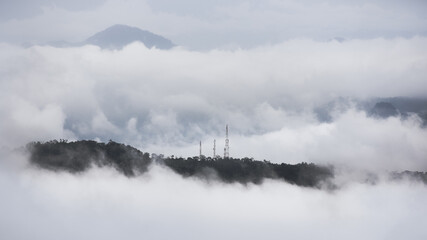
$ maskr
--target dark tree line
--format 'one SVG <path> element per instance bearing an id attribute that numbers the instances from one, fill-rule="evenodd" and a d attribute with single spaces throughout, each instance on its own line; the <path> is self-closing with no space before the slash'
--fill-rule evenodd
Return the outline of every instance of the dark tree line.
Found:
<path id="1" fill-rule="evenodd" d="M 30 162 L 42 168 L 53 170 L 61 170 L 68 171 L 73 173 L 82 172 L 86 170 L 93 165 L 101 167 L 106 166 L 111 166 L 127 176 L 133 176 L 138 173 L 143 173 L 147 170 L 152 161 L 148 153 L 144 153 L 128 145 L 121 144 L 111 141 L 107 143 L 100 143 L 93 141 L 84 141 L 68 142 L 63 140 L 59 141 L 55 140 L 43 143 L 39 142 L 34 142 L 27 145 L 27 149 L 30 153 Z"/>
<path id="2" fill-rule="evenodd" d="M 302 186 L 313 187 L 318 187 L 321 183 L 329 180 L 334 176 L 332 167 L 321 166 L 313 164 L 301 163 L 295 165 L 282 163 L 283 164 L 277 164 L 266 161 L 258 161 L 248 158 L 226 158 L 228 159 L 218 158 L 192 157 L 184 159 L 185 158 L 166 157 L 159 155 L 144 153 L 130 146 L 110 141 L 107 143 L 100 143 L 93 141 L 84 141 L 68 142 L 63 140 L 59 141 L 54 140 L 47 142 L 34 142 L 27 145 L 27 149 L 30 153 L 30 162 L 39 167 L 51 170 L 60 171 L 67 171 L 73 173 L 83 172 L 92 166 L 109 166 L 129 177 L 144 173 L 152 162 L 168 167 L 177 173 L 185 177 L 197 177 L 209 180 L 218 180 L 228 183 L 232 183 L 236 182 L 244 184 L 251 183 L 260 184 L 265 179 L 281 179 L 290 183 Z"/>
<path id="3" fill-rule="evenodd" d="M 240 159 L 236 158 L 216 158 L 218 159 L 193 157 L 185 159 L 181 158 L 166 158 L 161 160 L 160 163 L 164 164 L 178 173 L 184 176 L 196 176 L 208 179 L 219 179 L 227 183 L 239 182 L 243 184 L 250 183 L 260 184 L 265 179 L 281 179 L 293 184 L 302 186 L 317 187 L 321 183 L 333 177 L 333 171 L 332 167 L 319 166 L 314 164 L 300 163 L 295 165 L 282 163 L 277 164 L 266 161 L 258 161 L 248 158 L 244 158 Z"/>
<path id="4" fill-rule="evenodd" d="M 159 155 L 144 153 L 130 146 L 111 141 L 107 143 L 100 143 L 93 141 L 84 141 L 68 142 L 63 140 L 59 141 L 54 140 L 45 143 L 35 142 L 28 144 L 27 148 L 30 153 L 30 162 L 35 165 L 47 169 L 68 171 L 73 173 L 82 172 L 93 166 L 101 167 L 106 166 L 114 167 L 115 169 L 129 177 L 144 173 L 152 162 L 168 167 L 177 173 L 185 177 L 197 177 L 209 180 L 220 180 L 227 183 L 238 182 L 244 184 L 251 183 L 260 184 L 265 179 L 281 179 L 293 184 L 302 186 L 315 187 L 333 177 L 333 169 L 330 167 L 320 166 L 313 164 L 302 163 L 293 165 L 284 163 L 280 164 L 276 164 L 265 161 L 258 161 L 248 158 L 239 159 L 237 158 L 201 158 L 197 157 L 181 158 L 169 157 L 165 158 L 163 155 Z"/>
<path id="5" fill-rule="evenodd" d="M 405 171 L 401 172 L 392 172 L 390 175 L 390 179 L 395 180 L 401 180 L 405 178 L 408 179 L 420 181 L 425 182 L 423 183 L 427 184 L 427 172 L 411 171 Z"/>
<path id="6" fill-rule="evenodd" d="M 266 179 L 280 179 L 295 185 L 310 187 L 318 187 L 323 183 L 327 183 L 327 187 L 334 188 L 332 181 L 334 175 L 333 166 L 321 166 L 310 163 L 288 164 L 284 163 L 278 164 L 267 161 L 258 161 L 251 158 L 228 158 L 192 157 L 186 158 L 166 157 L 154 154 L 144 153 L 131 146 L 110 141 L 106 143 L 100 143 L 93 141 L 84 141 L 68 142 L 64 140 L 58 141 L 54 140 L 47 142 L 34 142 L 27 144 L 26 148 L 30 155 L 30 163 L 41 168 L 57 171 L 67 171 L 73 173 L 82 172 L 93 166 L 104 167 L 112 167 L 126 176 L 131 177 L 144 173 L 153 162 L 171 169 L 184 177 L 196 177 L 207 180 L 216 180 L 228 183 L 238 182 L 244 184 L 253 183 L 258 185 Z M 403 171 L 405 172 L 392 172 L 389 176 L 391 180 L 411 179 L 427 183 L 427 172 Z"/>

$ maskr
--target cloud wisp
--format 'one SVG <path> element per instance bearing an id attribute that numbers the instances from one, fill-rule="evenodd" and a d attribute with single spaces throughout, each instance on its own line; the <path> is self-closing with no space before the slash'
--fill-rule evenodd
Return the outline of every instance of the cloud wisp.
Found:
<path id="1" fill-rule="evenodd" d="M 178 48 L 168 51 L 149 49 L 140 44 L 132 44 L 119 51 L 102 50 L 93 46 L 63 49 L 37 46 L 26 49 L 2 44 L 0 60 L 0 113 L 3 118 L 0 124 L 1 161 L 0 170 L 1 212 L 10 217 L 0 217 L 0 231 L 3 238 L 84 239 L 92 238 L 167 239 L 177 236 L 190 239 L 266 238 L 270 239 L 327 237 L 333 239 L 393 239 L 425 237 L 424 204 L 427 197 L 426 187 L 422 183 L 406 180 L 393 182 L 381 179 L 374 185 L 360 182 L 358 169 L 374 171 L 426 170 L 427 132 L 416 115 L 383 119 L 373 118 L 346 101 L 331 111 L 331 121 L 324 122 L 317 119 L 313 109 L 341 97 L 355 99 L 397 96 L 422 96 L 426 91 L 426 39 L 417 37 L 408 39 L 385 39 L 321 42 L 298 40 L 248 50 L 196 52 Z M 5 149 L 15 148 L 34 140 L 49 140 L 53 138 L 115 140 L 136 146 L 143 151 L 186 156 L 196 156 L 198 140 L 203 139 L 205 150 L 211 141 L 223 139 L 223 128 L 226 123 L 230 124 L 231 156 L 246 156 L 278 162 L 299 162 L 332 163 L 340 167 L 336 181 L 341 183 L 339 191 L 332 192 L 298 187 L 279 181 L 265 181 L 262 185 L 212 184 L 192 178 L 184 178 L 155 164 L 145 175 L 130 179 L 109 168 L 93 168 L 87 172 L 75 175 L 64 172 L 54 172 L 28 167 L 25 157 L 11 157 Z"/>
<path id="2" fill-rule="evenodd" d="M 196 52 L 178 48 L 168 51 L 145 48 L 142 44 L 134 43 L 119 51 L 102 50 L 93 46 L 63 49 L 37 46 L 26 49 L 3 44 L 0 61 L 3 67 L 1 73 L 1 115 L 5 117 L 0 124 L 1 146 L 15 147 L 34 140 L 67 139 L 97 139 L 105 141 L 112 139 L 138 147 L 144 151 L 186 156 L 198 154 L 197 143 L 200 139 L 209 147 L 214 139 L 223 139 L 223 128 L 227 122 L 231 128 L 231 153 L 238 157 L 252 157 L 279 162 L 347 163 L 361 167 L 371 166 L 389 170 L 425 170 L 426 142 L 426 130 L 419 127 L 420 121 L 416 115 L 403 119 L 396 117 L 385 119 L 373 119 L 350 104 L 331 112 L 332 122 L 319 122 L 314 113 L 315 108 L 341 97 L 356 99 L 399 96 L 424 96 L 427 86 L 424 79 L 426 66 L 425 38 L 416 37 L 408 39 L 385 39 L 321 42 L 306 40 L 295 40 L 272 46 L 261 47 L 248 50 Z M 204 155 L 211 155 L 206 149 Z"/>
<path id="3" fill-rule="evenodd" d="M 427 100 L 427 22 L 425 1 L 325 1 L 267 0 L 262 3 L 247 0 L 202 2 L 194 0 L 175 1 L 161 0 L 93 0 L 87 1 L 36 0 L 32 1 L 0 1 L 0 239 L 315 239 L 426 239 L 427 185 L 399 172 L 407 170 L 427 172 L 427 106 L 423 107 Z M 144 152 L 186 157 L 198 155 L 198 142 L 203 141 L 203 155 L 211 156 L 214 138 L 219 155 L 224 144 L 224 126 L 230 126 L 230 157 L 272 161 L 269 167 L 306 162 L 335 167 L 327 177 L 337 188 L 328 188 L 330 181 L 315 188 L 292 185 L 270 174 L 260 182 L 216 181 L 219 172 L 206 170 L 214 180 L 197 176 L 183 177 L 162 164 L 143 162 L 134 173 L 132 166 L 122 174 L 111 167 L 121 162 L 112 153 L 88 162 L 79 158 L 83 171 L 53 171 L 30 165 L 31 157 L 20 152 L 27 142 L 57 139 L 107 141 L 112 140 L 131 145 Z M 23 43 L 46 43 L 52 41 L 80 42 L 97 32 L 115 24 L 126 24 L 150 31 L 170 39 L 179 46 L 167 51 L 146 48 L 142 43 L 133 43 L 119 50 L 109 50 L 90 45 L 64 48 L 46 46 L 18 47 Z M 380 98 L 391 98 L 399 96 L 407 97 L 404 112 L 387 102 L 377 106 L 388 107 L 390 117 L 382 118 L 369 113 L 368 105 Z M 39 162 L 50 160 L 61 167 L 65 163 L 41 157 Z M 61 157 L 70 159 L 67 151 Z M 77 150 L 77 158 L 83 153 Z M 141 153 L 134 149 L 131 154 Z"/>
<path id="4" fill-rule="evenodd" d="M 331 239 L 399 239 L 403 237 L 422 238 L 426 236 L 424 216 L 427 212 L 423 208 L 427 195 L 427 187 L 419 182 L 404 181 L 396 182 L 383 181 L 375 185 L 363 184 L 354 182 L 335 192 L 299 187 L 279 181 L 266 181 L 262 185 L 218 184 L 211 184 L 192 178 L 185 179 L 169 170 L 155 165 L 144 175 L 134 178 L 128 178 L 109 168 L 94 168 L 82 174 L 75 174 L 47 171 L 16 164 L 17 157 L 2 155 L 0 178 L 0 189 L 2 193 L 0 208 L 3 214 L 0 218 L 1 236 L 5 238 L 34 239 L 34 238 L 55 239 L 59 236 L 64 239 L 91 239 L 95 238 L 114 239 L 120 236 L 129 239 L 149 238 L 154 239 L 169 239 L 174 237 L 192 239 L 233 239 L 237 237 L 248 239 L 281 239 L 285 236 L 290 238 L 309 239 L 320 236 Z"/>

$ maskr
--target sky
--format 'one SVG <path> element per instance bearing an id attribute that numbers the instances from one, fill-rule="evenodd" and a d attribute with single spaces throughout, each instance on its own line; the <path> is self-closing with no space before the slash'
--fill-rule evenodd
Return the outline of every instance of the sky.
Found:
<path id="1" fill-rule="evenodd" d="M 427 18 L 424 14 L 427 10 L 427 3 L 422 0 L 399 1 L 395 0 L 352 1 L 272 0 L 262 1 L 236 0 L 232 1 L 216 0 L 205 2 L 194 0 L 171 1 L 167 0 L 90 0 L 86 1 L 22 0 L 12 1 L 2 0 L 0 4 L 0 40 L 15 43 L 40 43 L 63 40 L 73 42 L 81 41 L 114 24 L 125 24 L 138 27 L 167 37 L 175 43 L 188 49 L 205 50 L 220 48 L 228 49 L 243 48 L 250 48 L 261 45 L 280 43 L 289 39 L 306 38 L 324 41 L 337 37 L 348 39 L 366 39 L 382 37 L 388 38 L 422 36 L 426 35 Z"/>
<path id="2" fill-rule="evenodd" d="M 427 131 L 417 113 L 405 117 L 373 118 L 360 106 L 360 102 L 392 97 L 427 98 L 427 3 L 423 1 L 282 1 L 278 0 L 254 1 L 244 0 L 226 1 L 166 0 L 12 1 L 1 0 L 0 5 L 0 208 L 0 238 L 11 239 L 116 239 L 119 235 L 131 239 L 234 239 L 243 236 L 247 239 L 319 238 L 338 239 L 424 239 L 427 235 L 425 224 L 427 189 L 425 185 L 406 179 L 397 183 L 384 176 L 390 171 L 427 171 Z M 183 178 L 159 166 L 153 166 L 147 174 L 128 179 L 109 168 L 95 168 L 79 175 L 37 169 L 28 164 L 28 155 L 15 151 L 29 142 L 55 139 L 108 141 L 112 140 L 134 146 L 144 152 L 187 157 L 198 155 L 201 140 L 203 154 L 211 157 L 214 138 L 220 155 L 224 145 L 226 123 L 230 131 L 230 157 L 247 157 L 279 163 L 311 162 L 336 165 L 339 191 L 302 188 L 278 181 L 268 181 L 261 185 L 247 186 L 236 184 L 207 183 L 196 179 Z M 170 50 L 148 49 L 141 43 L 133 43 L 119 50 L 109 50 L 90 45 L 66 48 L 57 48 L 42 44 L 53 41 L 80 42 L 115 23 L 133 26 L 167 37 L 178 46 Z M 360 175 L 373 171 L 381 177 L 376 185 L 364 182 Z M 331 118 L 324 122 L 315 112 L 326 108 Z"/>

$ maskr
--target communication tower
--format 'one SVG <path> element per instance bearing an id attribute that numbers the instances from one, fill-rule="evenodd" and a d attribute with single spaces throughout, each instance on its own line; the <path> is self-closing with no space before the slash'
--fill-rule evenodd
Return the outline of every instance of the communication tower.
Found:
<path id="1" fill-rule="evenodd" d="M 199 149 L 199 157 L 201 160 L 202 154 L 202 143 L 200 140 Z"/>
<path id="2" fill-rule="evenodd" d="M 215 160 L 216 156 L 216 141 L 214 138 L 213 152 L 213 157 Z"/>
<path id="3" fill-rule="evenodd" d="M 225 141 L 224 154 L 224 159 L 229 158 L 229 145 L 228 130 L 228 123 L 226 126 L 226 137 Z"/>

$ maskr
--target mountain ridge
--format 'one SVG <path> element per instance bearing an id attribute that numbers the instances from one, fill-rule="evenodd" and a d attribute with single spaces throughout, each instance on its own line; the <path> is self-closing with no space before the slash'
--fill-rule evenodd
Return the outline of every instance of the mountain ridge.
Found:
<path id="1" fill-rule="evenodd" d="M 165 157 L 161 155 L 145 153 L 131 146 L 111 141 L 105 143 L 88 140 L 82 140 L 73 142 L 52 140 L 47 142 L 34 142 L 27 144 L 26 150 L 30 155 L 30 165 L 53 171 L 64 171 L 72 173 L 84 172 L 93 166 L 104 167 L 111 167 L 128 177 L 134 177 L 145 173 L 151 164 L 156 164 L 167 167 L 183 177 L 194 177 L 209 181 L 213 180 L 227 183 L 260 184 L 267 179 L 282 180 L 298 186 L 320 188 L 326 183 L 331 188 L 330 181 L 334 176 L 333 168 L 329 166 L 316 165 L 312 163 L 284 164 L 278 164 L 267 161 L 259 161 L 248 158 L 231 158 L 190 157 L 186 158 L 178 157 Z"/>
<path id="2" fill-rule="evenodd" d="M 51 41 L 40 45 L 49 46 L 60 48 L 74 47 L 78 47 L 86 45 L 94 45 L 100 47 L 101 49 L 120 50 L 126 46 L 134 42 L 139 42 L 144 44 L 148 48 L 154 48 L 164 50 L 168 50 L 176 46 L 172 41 L 160 35 L 135 27 L 122 24 L 116 24 L 96 33 L 89 37 L 85 40 L 81 42 L 72 43 L 65 41 L 61 40 L 57 41 Z M 29 47 L 33 46 L 33 44 L 25 44 L 24 47 Z"/>
<path id="3" fill-rule="evenodd" d="M 255 160 L 251 158 L 214 158 L 202 156 L 185 158 L 172 156 L 166 157 L 162 155 L 145 153 L 131 146 L 111 141 L 105 143 L 88 140 L 82 140 L 73 142 L 52 140 L 47 142 L 30 142 L 25 149 L 30 155 L 29 161 L 31 165 L 52 171 L 64 171 L 76 174 L 86 171 L 94 166 L 101 167 L 110 167 L 115 169 L 120 173 L 128 177 L 135 177 L 143 174 L 149 170 L 151 165 L 154 164 L 165 167 L 186 178 L 191 177 L 207 181 L 217 181 L 225 183 L 256 184 L 261 184 L 266 180 L 281 180 L 298 186 L 332 190 L 340 188 L 334 183 L 335 173 L 335 167 L 331 165 L 322 165 L 302 162 L 297 164 L 275 163 Z M 427 184 L 427 172 L 409 171 L 398 172 L 394 171 L 387 174 L 390 180 L 412 179 Z M 378 180 L 378 176 L 372 172 L 368 172 L 363 181 L 374 185 Z"/>
<path id="4" fill-rule="evenodd" d="M 106 28 L 106 29 L 95 34 L 85 40 L 84 43 L 98 46 L 102 48 L 113 49 L 120 49 L 129 44 L 133 42 L 141 42 L 148 48 L 169 49 L 175 46 L 170 40 L 163 37 L 155 34 L 151 32 L 134 27 L 129 26 L 121 24 L 117 24 Z"/>

